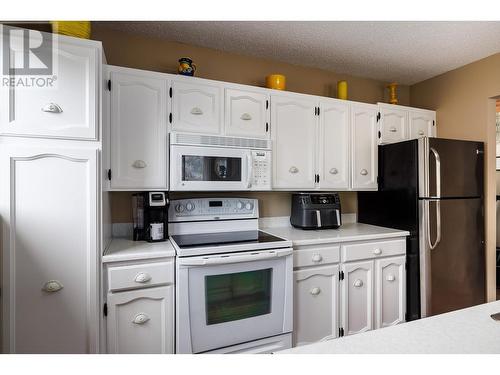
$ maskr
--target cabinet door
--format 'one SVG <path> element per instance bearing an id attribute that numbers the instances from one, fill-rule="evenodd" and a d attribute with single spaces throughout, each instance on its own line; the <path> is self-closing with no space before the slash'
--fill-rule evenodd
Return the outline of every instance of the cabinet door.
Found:
<path id="1" fill-rule="evenodd" d="M 27 87 L 19 85 L 6 89 L 0 90 L 0 135 L 13 135 L 33 137 L 41 137 L 94 140 L 98 138 L 98 99 L 100 51 L 95 42 L 69 41 L 64 37 L 59 37 L 58 43 L 54 44 L 53 58 L 54 74 L 46 79 L 52 79 L 52 85 L 48 84 L 41 87 Z M 17 66 L 19 61 L 23 61 L 23 50 L 10 50 L 10 57 L 11 66 Z M 51 50 L 40 47 L 42 53 L 47 54 Z M 39 76 L 40 83 L 47 76 Z M 20 78 L 13 76 L 16 80 Z"/>
<path id="2" fill-rule="evenodd" d="M 192 83 L 181 81 L 174 81 L 172 84 L 172 131 L 188 132 L 212 134 L 222 134 L 222 119 L 221 112 L 223 104 L 223 100 L 222 87 L 216 84 L 197 83 L 196 81 Z"/>
<path id="3" fill-rule="evenodd" d="M 98 149 L 83 149 L 73 150 L 53 147 L 41 148 L 17 146 L 2 146 L 0 157 L 0 215 L 2 221 L 3 273 L 2 297 L 3 301 L 3 351 L 13 353 L 97 353 L 99 340 L 98 269 L 99 240 L 98 199 Z"/>
<path id="4" fill-rule="evenodd" d="M 381 136 L 379 142 L 380 144 L 384 144 L 398 142 L 408 139 L 407 133 L 408 111 L 389 106 L 380 106 L 379 109 L 380 114 L 379 127 Z"/>
<path id="5" fill-rule="evenodd" d="M 323 339 L 334 338 L 338 336 L 338 287 L 339 265 L 329 266 L 311 268 L 303 270 L 294 271 L 294 328 L 293 332 L 294 342 L 294 346 L 316 342 Z"/>
<path id="6" fill-rule="evenodd" d="M 344 279 L 341 283 L 342 293 L 342 319 L 345 335 L 363 332 L 373 329 L 373 261 L 365 261 L 363 262 L 356 262 L 343 264 L 342 267 L 344 274 Z"/>
<path id="7" fill-rule="evenodd" d="M 352 161 L 352 188 L 355 190 L 377 190 L 377 163 L 378 159 L 377 144 L 377 133 L 376 124 L 377 106 L 367 104 L 351 103 L 351 127 Z"/>
<path id="8" fill-rule="evenodd" d="M 376 328 L 381 328 L 401 323 L 405 321 L 406 300 L 405 290 L 406 292 L 405 255 L 398 257 L 388 258 L 375 261 L 376 297 L 375 302 Z"/>
<path id="9" fill-rule="evenodd" d="M 319 159 L 320 188 L 324 188 L 345 189 L 349 188 L 349 107 L 347 103 L 332 100 L 330 101 L 324 101 L 320 104 L 321 112 L 320 110 Z"/>
<path id="10" fill-rule="evenodd" d="M 419 110 L 409 110 L 409 126 L 410 138 L 414 139 L 415 138 L 426 137 L 424 136 L 432 137 L 436 137 L 435 116 L 435 111 Z"/>
<path id="11" fill-rule="evenodd" d="M 134 291 L 108 294 L 107 302 L 108 306 L 107 328 L 108 332 L 108 353 L 115 354 L 170 354 L 174 352 L 174 322 L 173 309 L 174 287 L 170 285 L 165 287 L 143 289 Z"/>
<path id="12" fill-rule="evenodd" d="M 273 147 L 273 188 L 300 189 L 315 187 L 315 167 L 317 116 L 315 114 L 316 102 L 303 98 L 271 96 L 271 115 Z"/>
<path id="13" fill-rule="evenodd" d="M 168 81 L 157 73 L 117 67 L 108 67 L 112 85 L 111 94 L 111 135 L 111 189 L 132 189 L 136 190 L 149 189 L 167 189 L 168 154 L 167 129 L 167 101 Z"/>
<path id="14" fill-rule="evenodd" d="M 225 135 L 255 138 L 269 138 L 269 125 L 268 112 L 269 98 L 266 94 L 230 89 L 225 89 Z"/>

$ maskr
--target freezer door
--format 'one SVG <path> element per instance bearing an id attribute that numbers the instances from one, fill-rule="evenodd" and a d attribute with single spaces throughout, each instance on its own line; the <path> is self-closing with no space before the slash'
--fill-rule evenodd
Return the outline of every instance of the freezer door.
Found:
<path id="1" fill-rule="evenodd" d="M 421 313 L 422 317 L 443 313 L 483 303 L 485 302 L 485 265 L 484 242 L 484 220 L 482 199 L 419 200 L 420 222 L 420 269 Z"/>
<path id="2" fill-rule="evenodd" d="M 421 138 L 419 141 L 419 196 L 423 198 L 450 198 L 473 197 L 483 196 L 484 150 L 484 144 L 480 142 L 455 140 L 435 138 Z"/>

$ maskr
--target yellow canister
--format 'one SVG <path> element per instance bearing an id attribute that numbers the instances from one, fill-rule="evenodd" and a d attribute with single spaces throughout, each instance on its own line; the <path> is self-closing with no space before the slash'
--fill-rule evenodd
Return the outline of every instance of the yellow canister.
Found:
<path id="1" fill-rule="evenodd" d="M 54 33 L 87 39 L 89 39 L 91 34 L 91 25 L 90 21 L 51 21 L 52 26 L 52 30 Z"/>
<path id="2" fill-rule="evenodd" d="M 343 80 L 337 82 L 337 98 L 340 99 L 347 100 L 348 94 L 348 88 L 347 81 Z"/>
<path id="3" fill-rule="evenodd" d="M 284 75 L 278 74 L 271 74 L 266 77 L 266 87 L 272 89 L 281 90 L 285 90 L 286 84 L 286 78 Z"/>

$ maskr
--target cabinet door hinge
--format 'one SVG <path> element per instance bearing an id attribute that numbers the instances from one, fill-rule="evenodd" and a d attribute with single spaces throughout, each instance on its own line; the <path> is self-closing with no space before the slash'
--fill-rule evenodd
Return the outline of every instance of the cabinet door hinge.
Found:
<path id="1" fill-rule="evenodd" d="M 378 131 L 378 138 L 381 138 L 381 133 L 382 132 Z"/>
<path id="2" fill-rule="evenodd" d="M 435 120 L 433 120 L 433 126 L 435 126 Z"/>
<path id="3" fill-rule="evenodd" d="M 108 314 L 108 310 L 107 303 L 104 303 L 103 308 L 103 315 L 106 317 Z"/>
<path id="4" fill-rule="evenodd" d="M 111 169 L 109 169 L 107 174 L 108 180 L 112 181 L 111 180 L 112 177 L 112 173 Z"/>
<path id="5" fill-rule="evenodd" d="M 266 111 L 269 107 L 269 100 L 266 100 Z"/>
<path id="6" fill-rule="evenodd" d="M 339 328 L 339 337 L 343 337 L 344 335 L 344 330 L 341 326 L 341 328 Z"/>
<path id="7" fill-rule="evenodd" d="M 314 114 L 316 117 L 317 113 L 317 107 L 315 107 L 314 110 Z"/>
<path id="8" fill-rule="evenodd" d="M 381 118 L 381 114 L 382 113 L 378 112 L 376 118 L 377 123 Z"/>
<path id="9" fill-rule="evenodd" d="M 108 90 L 111 91 L 111 80 L 108 80 L 107 85 Z"/>
<path id="10" fill-rule="evenodd" d="M 270 131 L 269 130 L 269 125 L 266 121 L 266 132 Z"/>
<path id="11" fill-rule="evenodd" d="M 172 123 L 172 113 L 170 113 L 169 116 L 169 123 Z"/>
<path id="12" fill-rule="evenodd" d="M 339 271 L 339 280 L 344 280 L 344 271 Z"/>
<path id="13" fill-rule="evenodd" d="M 173 95 L 173 91 L 171 86 L 169 89 L 169 96 L 171 99 Z"/>

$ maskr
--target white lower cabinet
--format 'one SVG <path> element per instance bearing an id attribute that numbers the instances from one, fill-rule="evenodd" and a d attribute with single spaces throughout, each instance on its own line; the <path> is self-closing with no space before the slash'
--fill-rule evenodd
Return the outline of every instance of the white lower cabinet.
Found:
<path id="1" fill-rule="evenodd" d="M 375 283 L 376 295 L 375 299 L 376 303 L 375 314 L 375 328 L 381 328 L 401 323 L 405 321 L 406 303 L 406 281 L 405 266 L 406 258 L 404 256 L 375 260 Z"/>
<path id="2" fill-rule="evenodd" d="M 174 352 L 173 343 L 173 326 L 174 286 L 169 286 L 142 289 L 118 293 L 110 293 L 107 300 L 108 308 L 107 330 L 108 334 L 108 353 L 119 354 L 161 354 Z"/>
<path id="3" fill-rule="evenodd" d="M 327 266 L 315 267 L 294 271 L 294 327 L 293 342 L 295 346 L 316 342 L 325 339 L 334 338 L 338 336 L 338 305 L 339 265 L 331 265 Z"/>

